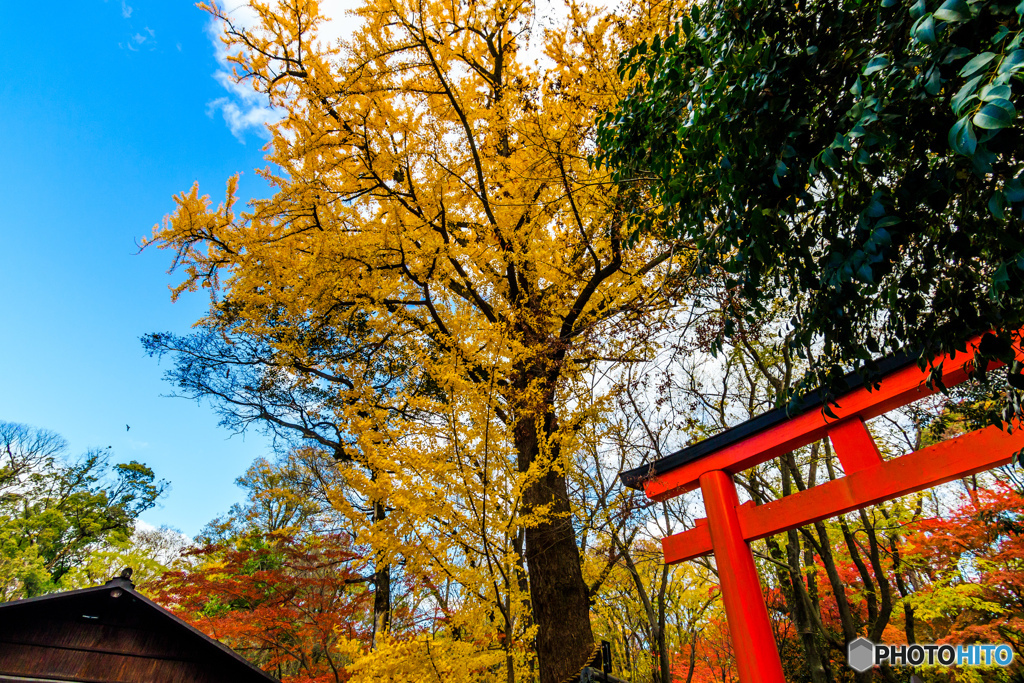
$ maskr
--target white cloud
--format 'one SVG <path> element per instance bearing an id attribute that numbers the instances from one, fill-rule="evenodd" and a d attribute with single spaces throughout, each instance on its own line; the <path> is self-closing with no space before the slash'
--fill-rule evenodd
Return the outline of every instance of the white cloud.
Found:
<path id="1" fill-rule="evenodd" d="M 124 18 L 130 18 L 133 12 L 133 8 L 127 4 L 126 0 L 122 0 L 121 6 L 122 14 Z"/>
<path id="2" fill-rule="evenodd" d="M 151 51 L 156 49 L 155 31 L 147 26 L 143 28 L 143 32 L 137 32 L 132 35 L 126 43 L 119 43 L 119 47 L 126 48 L 131 51 L 139 51 L 139 49 L 144 43 L 148 43 L 147 47 Z"/>
<path id="3" fill-rule="evenodd" d="M 159 528 L 141 519 L 137 519 L 135 523 L 135 528 L 137 531 L 150 532 L 155 531 Z"/>
<path id="4" fill-rule="evenodd" d="M 279 120 L 282 116 L 270 106 L 265 97 L 254 91 L 248 83 L 235 82 L 228 59 L 229 48 L 221 39 L 223 27 L 219 19 L 212 17 L 207 25 L 207 31 L 212 41 L 219 70 L 212 75 L 228 92 L 227 96 L 215 99 L 207 103 L 207 114 L 212 117 L 215 112 L 220 111 L 230 131 L 244 145 L 246 131 L 255 130 L 261 137 L 268 138 L 266 124 Z M 258 20 L 258 15 L 247 6 L 243 5 L 227 12 L 236 28 L 247 29 L 254 27 Z"/>
<path id="5" fill-rule="evenodd" d="M 207 30 L 212 42 L 219 67 L 213 77 L 227 90 L 227 95 L 210 101 L 207 105 L 207 113 L 212 116 L 216 112 L 220 112 L 233 135 L 244 144 L 246 134 L 251 130 L 263 138 L 270 139 L 265 125 L 280 120 L 283 114 L 270 106 L 265 96 L 254 91 L 248 83 L 238 84 L 233 79 L 231 65 L 228 60 L 229 48 L 221 41 L 222 26 L 219 20 L 211 17 Z M 334 45 L 340 40 L 346 39 L 358 28 L 360 20 L 348 13 L 362 4 L 366 0 L 322 0 L 319 11 L 328 19 L 321 24 L 318 31 L 318 42 L 322 45 Z M 568 12 L 562 0 L 539 0 L 533 34 L 528 49 L 531 58 L 539 58 L 541 53 L 539 38 L 543 27 L 551 27 L 565 22 Z M 258 25 L 258 16 L 248 5 L 241 5 L 227 12 L 235 28 L 252 29 Z M 610 9 L 622 0 L 589 0 L 598 7 Z"/>
<path id="6" fill-rule="evenodd" d="M 364 3 L 359 0 L 326 0 L 320 4 L 322 14 L 329 18 L 319 27 L 319 39 L 321 44 L 334 45 L 340 40 L 348 38 L 359 26 L 361 20 L 349 14 L 349 10 L 354 10 Z"/>
<path id="7" fill-rule="evenodd" d="M 150 34 L 148 36 L 141 33 L 135 33 L 126 44 L 121 44 L 121 46 L 133 51 L 138 51 L 140 47 L 155 35 L 153 31 L 147 27 L 145 30 Z M 151 40 L 150 49 L 156 48 Z"/>
<path id="8" fill-rule="evenodd" d="M 220 112 L 233 135 L 244 144 L 246 132 L 253 131 L 266 140 L 270 137 L 265 125 L 281 120 L 283 113 L 270 106 L 265 96 L 253 90 L 249 82 L 235 83 L 232 73 L 232 66 L 228 59 L 230 49 L 221 41 L 222 24 L 215 18 L 211 18 L 206 29 L 213 43 L 219 68 L 213 77 L 227 90 L 227 95 L 210 101 L 207 105 L 208 116 Z M 348 37 L 359 23 L 346 11 L 360 5 L 360 0 L 326 0 L 320 4 L 321 13 L 329 19 L 319 26 L 318 41 L 321 45 L 334 45 L 338 40 Z M 243 5 L 227 12 L 235 28 L 250 29 L 258 25 L 258 16 L 250 7 Z"/>
<path id="9" fill-rule="evenodd" d="M 245 145 L 245 133 L 250 130 L 254 130 L 260 133 L 263 137 L 267 137 L 266 125 L 275 122 L 282 117 L 272 108 L 268 106 L 236 101 L 228 97 L 222 97 L 209 102 L 207 106 L 207 112 L 211 117 L 215 112 L 220 111 L 231 132 L 241 143 Z"/>

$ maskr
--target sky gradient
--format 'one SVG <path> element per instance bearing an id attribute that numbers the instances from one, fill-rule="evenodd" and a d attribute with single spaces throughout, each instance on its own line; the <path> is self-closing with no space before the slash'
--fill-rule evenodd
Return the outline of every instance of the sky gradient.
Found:
<path id="1" fill-rule="evenodd" d="M 111 448 L 113 463 L 139 459 L 172 485 L 159 507 L 142 515 L 149 525 L 169 524 L 191 536 L 242 496 L 233 482 L 255 457 L 269 454 L 268 441 L 256 433 L 231 438 L 209 406 L 164 396 L 174 390 L 161 377 L 170 364 L 146 357 L 138 337 L 156 331 L 187 332 L 209 303 L 203 293 L 188 295 L 172 306 L 168 294 L 170 254 L 151 248 L 140 254 L 136 245 L 173 206 L 172 196 L 199 182 L 201 190 L 217 200 L 229 175 L 242 171 L 240 195 L 243 199 L 267 192 L 251 169 L 264 166 L 260 128 L 239 129 L 246 120 L 259 125 L 261 114 L 224 88 L 206 14 L 188 2 L 82 0 L 58 5 L 43 21 L 37 8 L 25 3 L 5 3 L 0 11 L 0 52 L 5 68 L 0 80 L 0 284 L 0 419 L 49 429 L 64 435 L 74 456 L 91 447 Z"/>
<path id="2" fill-rule="evenodd" d="M 167 288 L 178 277 L 166 274 L 173 255 L 152 247 L 140 253 L 137 245 L 174 206 L 172 197 L 197 183 L 218 204 L 231 174 L 240 173 L 239 200 L 267 195 L 268 187 L 252 170 L 264 166 L 265 122 L 275 118 L 249 86 L 232 83 L 212 18 L 186 0 L 78 0 L 57 6 L 42 22 L 38 8 L 26 3 L 4 3 L 0 8 L 0 162 L 0 419 L 52 430 L 68 439 L 70 456 L 110 446 L 111 463 L 140 460 L 172 485 L 158 506 L 141 517 L 146 524 L 172 526 L 191 536 L 243 496 L 233 482 L 256 457 L 272 455 L 269 441 L 255 430 L 238 437 L 217 426 L 218 418 L 210 406 L 168 396 L 175 388 L 161 379 L 171 363 L 147 357 L 138 339 L 151 331 L 183 333 L 204 314 L 209 301 L 204 293 L 186 294 L 172 306 Z M 321 12 L 333 19 L 321 28 L 321 39 L 332 40 L 351 32 L 354 21 L 345 11 L 359 0 L 321 0 Z M 566 11 L 558 0 L 539 0 L 538 26 L 557 22 Z M 225 5 L 241 26 L 252 22 L 238 1 Z M 539 44 L 527 48 L 538 58 Z"/>

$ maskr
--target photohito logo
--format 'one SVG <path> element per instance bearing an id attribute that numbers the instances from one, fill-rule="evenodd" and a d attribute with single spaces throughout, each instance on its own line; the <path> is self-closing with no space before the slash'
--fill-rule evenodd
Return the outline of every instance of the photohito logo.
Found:
<path id="1" fill-rule="evenodd" d="M 848 644 L 848 665 L 859 673 L 865 671 L 876 665 L 884 664 L 917 666 L 922 664 L 949 666 L 1007 666 L 1013 661 L 1014 653 L 1008 644 L 999 644 L 939 645 L 933 644 L 875 644 L 865 638 L 858 638 Z"/>

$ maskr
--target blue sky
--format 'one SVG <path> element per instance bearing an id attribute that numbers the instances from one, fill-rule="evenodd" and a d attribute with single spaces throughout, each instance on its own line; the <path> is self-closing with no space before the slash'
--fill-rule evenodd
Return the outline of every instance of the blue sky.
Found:
<path id="1" fill-rule="evenodd" d="M 257 122 L 261 114 L 231 95 L 217 77 L 218 65 L 205 14 L 188 2 L 133 0 L 79 0 L 56 5 L 44 18 L 32 3 L 4 3 L 0 13 L 0 205 L 0 419 L 56 430 L 69 441 L 71 454 L 111 446 L 115 462 L 138 458 L 173 486 L 161 505 L 142 517 L 153 525 L 170 524 L 191 535 L 242 496 L 233 482 L 255 457 L 270 453 L 267 441 L 256 432 L 230 438 L 209 406 L 163 396 L 173 390 L 161 377 L 169 365 L 144 356 L 139 335 L 157 331 L 186 332 L 208 304 L 203 294 L 189 295 L 172 306 L 168 293 L 170 254 L 153 249 L 137 255 L 136 243 L 173 207 L 172 196 L 199 181 L 202 190 L 217 199 L 229 175 L 242 171 L 241 197 L 258 196 L 267 190 L 251 169 L 263 165 L 259 127 L 236 130 L 247 110 Z M 225 119 L 225 107 L 237 119 L 234 134 Z"/>
<path id="2" fill-rule="evenodd" d="M 0 337 L 0 419 L 54 430 L 68 439 L 71 455 L 111 445 L 112 462 L 141 460 L 172 485 L 159 507 L 144 514 L 143 521 L 153 525 L 168 524 L 191 536 L 243 496 L 233 482 L 257 456 L 271 455 L 269 441 L 255 430 L 238 437 L 217 426 L 218 418 L 210 406 L 165 396 L 174 389 L 161 378 L 170 364 L 146 357 L 138 338 L 148 332 L 185 332 L 205 312 L 208 301 L 202 293 L 184 296 L 172 306 L 168 290 L 171 254 L 151 248 L 139 255 L 136 244 L 173 208 L 172 196 L 198 183 L 218 203 L 229 175 L 241 172 L 239 198 L 265 196 L 268 188 L 251 169 L 264 166 L 265 120 L 272 116 L 247 85 L 231 84 L 223 63 L 224 47 L 213 39 L 210 17 L 187 0 L 78 0 L 59 4 L 43 18 L 31 3 L 0 4 Z M 321 38 L 335 39 L 352 29 L 344 11 L 358 0 L 321 0 L 321 11 L 334 20 L 321 29 Z M 540 2 L 544 22 L 564 11 L 556 0 Z M 238 0 L 226 5 L 244 26 L 247 20 Z"/>

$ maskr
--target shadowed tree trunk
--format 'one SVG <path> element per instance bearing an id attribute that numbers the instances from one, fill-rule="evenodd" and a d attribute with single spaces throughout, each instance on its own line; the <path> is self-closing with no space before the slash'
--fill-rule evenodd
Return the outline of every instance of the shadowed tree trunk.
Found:
<path id="1" fill-rule="evenodd" d="M 378 634 L 383 634 L 390 630 L 391 620 L 391 585 L 390 564 L 385 559 L 378 556 L 373 577 L 374 589 L 374 609 L 371 642 L 371 647 L 375 648 L 377 644 Z M 386 516 L 386 509 L 382 502 L 377 501 L 373 506 L 373 523 L 383 522 Z"/>
<path id="2" fill-rule="evenodd" d="M 556 468 L 548 466 L 525 490 L 523 496 L 524 509 L 528 513 L 542 506 L 551 505 L 544 521 L 527 527 L 525 533 L 525 551 L 534 621 L 538 624 L 537 641 L 537 655 L 540 666 L 540 683 L 561 683 L 581 670 L 594 655 L 594 640 L 589 617 L 588 591 L 583 579 L 579 552 L 572 523 L 566 478 Z M 536 420 L 527 417 L 516 422 L 515 435 L 519 472 L 526 472 L 542 453 Z M 557 428 L 554 414 L 548 413 L 542 418 L 545 437 L 553 434 Z M 557 445 L 551 445 L 552 453 L 544 455 L 555 462 L 558 454 Z"/>

